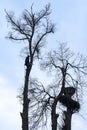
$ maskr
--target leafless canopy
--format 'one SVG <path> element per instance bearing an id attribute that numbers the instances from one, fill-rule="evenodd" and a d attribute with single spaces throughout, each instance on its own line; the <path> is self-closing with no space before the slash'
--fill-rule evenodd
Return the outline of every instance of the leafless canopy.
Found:
<path id="1" fill-rule="evenodd" d="M 69 87 L 71 86 L 80 88 L 85 86 L 86 88 L 87 82 L 85 77 L 87 76 L 87 57 L 80 54 L 79 53 L 75 55 L 70 49 L 71 48 L 68 48 L 66 43 L 62 43 L 61 45 L 60 43 L 58 50 L 56 50 L 49 52 L 47 56 L 44 58 L 44 62 L 41 63 L 41 68 L 44 69 L 49 68 L 51 72 L 55 73 L 57 78 L 56 77 L 57 82 L 61 88 L 62 84 L 62 81 L 65 76 L 65 86 L 63 87 Z"/>
<path id="2" fill-rule="evenodd" d="M 14 16 L 14 13 L 9 13 L 6 11 L 5 10 L 6 14 L 6 17 L 9 24 L 10 22 L 11 28 L 12 29 L 9 33 L 7 37 L 12 40 L 20 41 L 18 40 L 27 41 L 28 43 L 27 50 L 29 55 L 31 56 L 29 57 L 34 56 L 35 52 L 38 56 L 40 52 L 40 49 L 44 44 L 45 37 L 50 33 L 54 33 L 54 24 L 51 23 L 49 19 L 49 16 L 51 12 L 50 8 L 50 4 L 49 4 L 45 6 L 45 8 L 38 12 L 34 12 L 33 10 L 33 6 L 31 6 L 31 10 L 30 11 L 26 10 L 22 13 L 22 17 L 20 19 L 16 20 Z"/>
<path id="3" fill-rule="evenodd" d="M 52 101 L 51 107 L 53 111 L 52 112 L 52 120 L 53 128 L 55 127 L 54 123 L 59 120 L 56 119 L 56 115 L 59 109 L 60 108 L 58 104 L 59 100 L 59 98 L 63 93 L 65 88 L 70 87 L 74 87 L 76 90 L 76 92 L 73 98 L 75 101 L 79 101 L 79 103 L 82 99 L 83 92 L 87 91 L 86 90 L 87 84 L 87 57 L 84 56 L 80 54 L 75 55 L 67 46 L 67 44 L 63 43 L 61 44 L 60 44 L 58 49 L 53 51 L 51 51 L 46 55 L 44 59 L 41 63 L 41 68 L 44 70 L 49 69 L 47 70 L 54 74 L 54 84 L 53 88 L 54 92 L 54 96 L 52 93 L 52 96 L 56 97 Z M 63 105 L 62 108 L 63 110 Z M 56 127 L 57 129 L 57 124 Z M 55 118 L 55 122 L 54 121 Z"/>
<path id="4" fill-rule="evenodd" d="M 44 9 L 43 9 L 38 12 L 36 12 L 33 10 L 33 6 L 32 5 L 30 10 L 25 10 L 22 14 L 22 16 L 18 19 L 15 18 L 14 13 L 8 13 L 6 10 L 6 17 L 9 24 L 10 22 L 11 30 L 8 34 L 7 38 L 8 38 L 11 40 L 18 41 L 22 41 L 22 44 L 24 41 L 24 44 L 27 43 L 25 46 L 25 54 L 27 51 L 27 54 L 29 58 L 29 63 L 26 67 L 25 81 L 22 95 L 23 103 L 23 110 L 21 114 L 22 120 L 22 126 L 23 130 L 27 129 L 28 130 L 28 126 L 31 127 L 29 121 L 27 120 L 31 120 L 31 122 L 33 122 L 33 125 L 32 126 L 35 128 L 41 120 L 44 115 L 44 113 L 46 113 L 45 109 L 46 109 L 48 104 L 47 104 L 46 100 L 48 100 L 47 95 L 43 90 L 44 90 L 42 86 L 43 85 L 39 85 L 35 82 L 31 85 L 31 83 L 29 79 L 30 77 L 30 72 L 31 72 L 34 61 L 35 58 L 39 58 L 40 54 L 41 54 L 40 52 L 41 48 L 44 44 L 46 36 L 51 33 L 54 33 L 54 26 L 49 19 L 49 15 L 51 14 L 50 5 L 51 4 L 46 5 Z M 36 86 L 32 89 L 31 89 L 32 87 L 31 86 Z M 31 118 L 31 113 L 32 113 L 33 118 Z M 28 111 L 32 111 L 30 112 L 28 116 Z M 41 103 L 43 107 L 39 107 L 41 106 Z M 28 93 L 28 89 L 29 91 L 29 96 Z M 41 94 L 41 98 L 40 96 Z M 33 109 L 30 109 L 31 108 Z M 29 119 L 28 118 L 29 116 Z M 35 119 L 37 120 L 34 120 Z M 32 120 L 33 119 L 33 121 Z"/>
<path id="5" fill-rule="evenodd" d="M 51 108 L 51 104 L 52 100 L 56 97 L 53 97 L 50 93 L 50 91 L 47 87 L 47 89 L 43 86 L 41 82 L 39 82 L 35 79 L 31 79 L 30 81 L 30 85 L 29 94 L 32 102 L 30 102 L 30 112 L 29 116 L 30 122 L 30 128 L 31 130 L 36 129 L 38 129 L 38 127 L 45 126 L 46 126 L 46 125 L 50 119 L 49 117 L 50 117 Z"/>
<path id="6" fill-rule="evenodd" d="M 30 118 L 32 123 L 31 126 L 31 128 L 35 128 L 41 124 L 41 121 L 43 121 L 43 125 L 45 125 L 50 116 L 52 116 L 52 111 L 55 117 L 58 116 L 58 113 L 57 113 L 60 108 L 58 105 L 59 100 L 59 96 L 62 94 L 62 90 L 67 87 L 73 87 L 75 88 L 77 93 L 75 94 L 73 98 L 77 101 L 79 98 L 80 100 L 80 95 L 82 95 L 82 90 L 84 91 L 85 86 L 86 88 L 87 82 L 85 79 L 85 77 L 87 77 L 87 58 L 79 54 L 75 55 L 67 46 L 66 44 L 60 44 L 58 50 L 53 51 L 49 52 L 46 56 L 44 60 L 41 64 L 42 69 L 47 68 L 49 68 L 52 73 L 56 74 L 55 78 L 55 82 L 54 82 L 49 86 L 45 89 L 45 88 L 42 84 L 35 80 L 32 80 L 31 83 L 30 87 L 29 92 L 31 96 L 32 101 L 30 104 L 30 108 L 31 118 Z M 51 117 L 50 119 L 52 119 Z"/>

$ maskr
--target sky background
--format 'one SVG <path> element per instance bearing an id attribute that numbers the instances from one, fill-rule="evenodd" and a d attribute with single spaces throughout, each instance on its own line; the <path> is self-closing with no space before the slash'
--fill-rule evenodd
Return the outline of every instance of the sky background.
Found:
<path id="1" fill-rule="evenodd" d="M 56 26 L 56 30 L 55 34 L 48 37 L 47 41 L 46 50 L 56 48 L 59 42 L 67 42 L 69 47 L 75 52 L 79 52 L 85 55 L 87 55 L 87 0 L 1 0 L 0 3 L 0 129 L 3 130 L 21 130 L 21 122 L 20 111 L 22 111 L 21 105 L 18 100 L 17 96 L 19 93 L 19 89 L 23 86 L 24 80 L 24 74 L 25 70 L 24 66 L 24 62 L 20 55 L 21 48 L 23 48 L 24 44 L 18 44 L 15 42 L 10 41 L 4 37 L 8 36 L 7 35 L 9 30 L 9 25 L 6 20 L 5 13 L 5 9 L 8 11 L 14 11 L 16 16 L 19 17 L 24 10 L 25 9 L 29 9 L 33 2 L 35 10 L 43 9 L 45 5 L 50 2 L 51 4 L 52 13 L 50 17 L 52 21 L 53 22 L 54 22 Z M 81 129 L 87 130 L 87 111 L 86 106 L 87 108 L 87 102 L 84 96 L 84 99 L 80 113 L 73 116 L 72 123 L 72 130 L 78 130 L 76 129 L 83 130 Z M 40 73 L 39 76 L 40 76 L 42 80 L 46 81 L 45 74 Z M 38 74 L 37 69 L 35 69 L 36 73 L 35 71 L 36 77 Z"/>

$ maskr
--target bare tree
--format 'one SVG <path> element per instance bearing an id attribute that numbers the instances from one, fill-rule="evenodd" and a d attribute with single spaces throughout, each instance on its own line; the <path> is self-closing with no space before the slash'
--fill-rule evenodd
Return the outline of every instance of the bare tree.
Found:
<path id="1" fill-rule="evenodd" d="M 51 118 L 52 130 L 57 130 L 57 124 L 59 115 L 58 112 L 58 102 L 60 101 L 69 111 L 65 112 L 68 113 L 69 113 L 70 110 L 70 115 L 69 119 L 70 119 L 72 114 L 79 111 L 80 107 L 78 100 L 80 100 L 80 97 L 82 93 L 82 89 L 84 92 L 84 88 L 85 88 L 87 84 L 87 79 L 86 81 L 87 75 L 87 58 L 79 54 L 75 55 L 66 45 L 66 44 L 62 43 L 64 44 L 60 44 L 59 49 L 54 51 L 49 52 L 47 56 L 46 56 L 44 60 L 41 64 L 42 69 L 50 68 L 49 69 L 50 72 L 55 73 L 55 80 L 54 84 L 56 84 L 53 88 L 54 91 L 53 95 L 51 92 L 50 96 L 52 94 L 53 100 L 52 99 L 50 106 L 51 104 Z M 76 91 L 74 96 L 74 100 L 70 98 L 72 97 L 70 96 L 71 97 L 66 96 L 65 91 L 66 88 L 73 88 L 71 87 L 75 88 Z M 70 126 L 69 129 L 67 128 L 67 130 L 71 130 Z M 74 102 L 75 106 L 73 104 Z M 64 126 L 65 129 L 64 130 L 66 129 Z"/>
<path id="2" fill-rule="evenodd" d="M 31 123 L 30 128 L 31 130 L 35 129 L 39 129 L 38 128 L 46 125 L 48 120 L 48 118 L 50 115 L 50 99 L 55 97 L 51 97 L 51 96 L 48 89 L 45 88 L 41 82 L 39 82 L 35 79 L 34 79 L 30 81 L 30 86 L 31 86 L 29 90 L 30 95 L 32 100 L 32 102 L 30 102 L 30 107 L 29 105 L 30 109 L 30 115 L 29 113 L 30 119 L 29 117 L 30 121 L 30 125 Z"/>
<path id="3" fill-rule="evenodd" d="M 80 99 L 80 95 L 82 98 L 82 89 L 83 91 L 87 84 L 87 83 L 85 79 L 87 75 L 86 73 L 87 71 L 87 59 L 81 55 L 80 54 L 76 55 L 73 53 L 71 51 L 65 44 L 61 44 L 58 50 L 52 51 L 48 53 L 45 58 L 42 62 L 41 65 L 42 69 L 47 68 L 49 68 L 50 72 L 55 73 L 54 82 L 50 85 L 48 87 L 44 87 L 44 85 L 40 82 L 38 82 L 35 78 L 34 80 L 30 80 L 29 88 L 29 92 L 30 98 L 32 101 L 29 106 L 30 114 L 29 113 L 30 119 L 30 130 L 37 129 L 42 125 L 44 126 L 48 121 L 49 123 L 49 117 L 50 117 L 52 130 L 58 130 L 56 129 L 60 127 L 60 129 L 65 130 L 70 130 L 71 128 L 71 119 L 73 114 L 79 111 L 80 107 L 79 101 Z M 59 111 L 61 105 L 62 113 L 62 122 L 60 119 L 60 115 Z M 57 104 L 60 103 L 60 105 Z"/>
<path id="4" fill-rule="evenodd" d="M 24 83 L 23 94 L 23 110 L 21 114 L 22 122 L 22 129 L 25 130 L 29 130 L 29 122 L 28 118 L 29 114 L 29 104 L 31 100 L 28 94 L 28 90 L 29 82 L 30 72 L 31 72 L 34 61 L 37 58 L 39 58 L 40 54 L 41 47 L 44 45 L 44 41 L 47 35 L 51 33 L 54 33 L 54 24 L 51 23 L 49 19 L 49 16 L 51 12 L 50 9 L 50 4 L 47 4 L 44 9 L 43 9 L 38 12 L 34 12 L 33 9 L 32 5 L 30 11 L 26 10 L 22 13 L 22 17 L 21 18 L 16 20 L 13 14 L 14 13 L 10 13 L 6 12 L 6 15 L 8 23 L 10 23 L 11 28 L 11 32 L 8 33 L 8 38 L 12 40 L 19 41 L 23 41 L 27 42 L 27 48 L 28 56 L 27 56 L 25 61 L 26 69 L 25 79 Z"/>

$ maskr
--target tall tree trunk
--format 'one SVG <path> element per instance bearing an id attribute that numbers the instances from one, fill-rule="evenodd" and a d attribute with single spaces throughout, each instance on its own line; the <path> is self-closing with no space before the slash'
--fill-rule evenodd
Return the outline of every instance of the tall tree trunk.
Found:
<path id="1" fill-rule="evenodd" d="M 67 122 L 67 130 L 71 130 L 71 120 L 72 114 L 70 110 L 68 108 L 67 113 L 67 120 L 66 118 Z"/>
<path id="2" fill-rule="evenodd" d="M 55 99 L 52 105 L 51 116 L 52 129 L 53 130 L 57 130 L 57 122 L 58 114 L 56 114 L 56 110 L 57 100 Z"/>
<path id="3" fill-rule="evenodd" d="M 21 114 L 22 122 L 22 130 L 29 130 L 29 122 L 28 118 L 29 114 L 28 116 L 29 108 L 29 104 L 30 100 L 28 96 L 28 89 L 29 79 L 29 75 L 31 70 L 31 66 L 27 66 L 26 70 L 25 79 L 24 85 L 23 96 L 23 110 Z"/>
<path id="4" fill-rule="evenodd" d="M 67 111 L 64 111 L 65 118 L 64 121 L 64 125 L 62 129 L 63 130 L 71 130 L 71 122 L 72 114 L 70 110 L 68 108 Z"/>

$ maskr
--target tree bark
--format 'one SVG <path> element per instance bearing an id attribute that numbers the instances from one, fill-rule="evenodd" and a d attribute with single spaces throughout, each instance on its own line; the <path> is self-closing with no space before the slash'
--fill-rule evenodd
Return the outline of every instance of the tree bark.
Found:
<path id="1" fill-rule="evenodd" d="M 55 99 L 52 105 L 51 117 L 52 129 L 53 130 L 57 130 L 57 122 L 58 114 L 56 114 L 56 110 L 57 100 Z"/>
<path id="2" fill-rule="evenodd" d="M 62 130 L 71 130 L 71 122 L 72 114 L 70 110 L 68 108 L 67 111 L 64 112 L 65 118 L 64 122 L 64 126 L 63 126 Z"/>
<path id="3" fill-rule="evenodd" d="M 29 79 L 29 75 L 31 70 L 31 66 L 29 64 L 26 68 L 25 81 L 24 85 L 23 98 L 23 110 L 21 114 L 22 122 L 22 130 L 29 130 L 29 122 L 28 118 L 29 108 L 29 104 L 30 100 L 28 96 L 28 89 Z"/>

